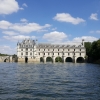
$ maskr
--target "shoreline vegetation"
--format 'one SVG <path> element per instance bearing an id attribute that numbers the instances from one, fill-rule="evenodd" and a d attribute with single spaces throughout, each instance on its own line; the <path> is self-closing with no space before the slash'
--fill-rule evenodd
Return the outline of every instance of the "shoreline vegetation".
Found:
<path id="1" fill-rule="evenodd" d="M 95 41 L 91 43 L 92 42 L 85 42 L 86 54 L 87 56 L 86 57 L 87 63 L 91 63 L 100 64 L 100 39 L 96 41 Z"/>

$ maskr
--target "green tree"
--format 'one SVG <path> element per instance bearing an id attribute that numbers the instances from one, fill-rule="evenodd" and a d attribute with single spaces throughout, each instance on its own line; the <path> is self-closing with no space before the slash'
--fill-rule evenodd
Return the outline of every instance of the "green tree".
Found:
<path id="1" fill-rule="evenodd" d="M 89 58 L 91 55 L 91 49 L 92 43 L 90 42 L 85 42 L 86 54 Z"/>

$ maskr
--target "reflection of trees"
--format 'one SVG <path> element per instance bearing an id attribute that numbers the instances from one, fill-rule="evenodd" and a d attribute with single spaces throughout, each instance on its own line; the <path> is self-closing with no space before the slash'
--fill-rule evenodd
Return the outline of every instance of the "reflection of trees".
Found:
<path id="1" fill-rule="evenodd" d="M 62 58 L 60 57 L 56 57 L 55 62 L 63 62 Z"/>
<path id="2" fill-rule="evenodd" d="M 47 57 L 46 60 L 46 62 L 53 62 L 52 58 L 51 57 Z"/>

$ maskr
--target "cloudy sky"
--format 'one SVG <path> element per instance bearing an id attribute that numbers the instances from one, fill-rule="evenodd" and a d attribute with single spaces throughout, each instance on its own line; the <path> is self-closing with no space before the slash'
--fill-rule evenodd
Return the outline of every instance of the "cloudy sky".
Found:
<path id="1" fill-rule="evenodd" d="M 82 39 L 86 40 L 84 41 L 89 41 L 91 42 L 96 40 L 100 38 L 100 0 L 0 0 L 0 53 L 3 53 L 12 54 L 16 53 L 16 48 L 17 42 L 22 40 L 26 38 L 37 39 L 39 43 L 40 42 L 45 43 L 43 42 L 56 43 L 68 43 L 72 42 L 76 43 L 81 42 Z"/>

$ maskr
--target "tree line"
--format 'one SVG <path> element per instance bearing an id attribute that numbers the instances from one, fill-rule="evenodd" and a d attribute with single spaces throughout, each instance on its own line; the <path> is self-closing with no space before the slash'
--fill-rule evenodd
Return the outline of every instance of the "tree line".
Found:
<path id="1" fill-rule="evenodd" d="M 87 58 L 87 62 L 94 63 L 100 63 L 100 39 L 96 41 L 95 41 L 91 43 L 92 42 L 85 42 L 86 52 L 87 57 L 85 58 Z"/>

